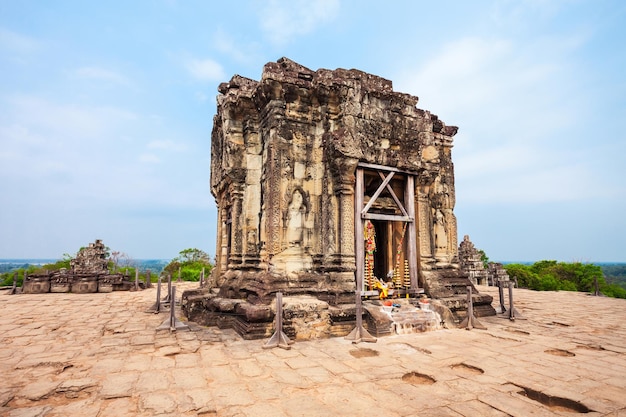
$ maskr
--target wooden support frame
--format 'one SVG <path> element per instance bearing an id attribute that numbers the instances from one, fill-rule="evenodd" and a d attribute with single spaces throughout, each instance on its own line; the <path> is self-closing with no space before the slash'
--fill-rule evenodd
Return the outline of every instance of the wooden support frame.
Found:
<path id="1" fill-rule="evenodd" d="M 398 221 L 407 223 L 407 236 L 408 240 L 406 254 L 409 264 L 410 287 L 409 292 L 415 294 L 421 292 L 418 285 L 417 223 L 415 217 L 415 179 L 416 173 L 380 165 L 365 163 L 359 163 L 356 168 L 355 201 L 355 232 L 356 290 L 357 294 L 364 295 L 364 263 L 365 259 L 364 252 L 364 220 Z M 368 213 L 371 207 L 384 189 L 387 189 L 403 215 L 393 214 Z M 378 172 L 382 182 L 364 208 L 364 175 L 366 170 Z M 404 205 L 399 199 L 389 184 L 394 175 L 399 173 L 403 174 L 405 179 Z"/>

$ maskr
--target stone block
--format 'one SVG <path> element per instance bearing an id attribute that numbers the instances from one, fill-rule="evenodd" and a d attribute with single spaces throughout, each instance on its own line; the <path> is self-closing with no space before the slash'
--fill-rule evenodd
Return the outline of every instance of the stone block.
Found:
<path id="1" fill-rule="evenodd" d="M 78 278 L 72 283 L 71 292 L 80 294 L 87 293 L 94 293 L 98 291 L 98 277 L 87 277 L 85 278 Z"/>

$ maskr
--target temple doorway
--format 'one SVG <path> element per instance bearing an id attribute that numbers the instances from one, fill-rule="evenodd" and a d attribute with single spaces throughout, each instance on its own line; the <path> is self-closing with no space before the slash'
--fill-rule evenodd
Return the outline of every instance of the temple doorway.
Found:
<path id="1" fill-rule="evenodd" d="M 404 254 L 406 251 L 405 236 L 404 232 L 406 231 L 404 222 L 399 222 L 379 220 L 373 220 L 370 222 L 374 225 L 376 251 L 374 253 L 373 271 L 375 276 L 381 280 L 390 281 L 398 272 L 403 273 L 403 267 L 405 258 Z"/>
<path id="2" fill-rule="evenodd" d="M 380 285 L 394 288 L 396 294 L 416 294 L 421 292 L 418 286 L 415 208 L 414 197 L 415 173 L 379 165 L 360 163 L 356 170 L 355 208 L 356 264 L 357 291 L 365 295 L 372 295 Z"/>

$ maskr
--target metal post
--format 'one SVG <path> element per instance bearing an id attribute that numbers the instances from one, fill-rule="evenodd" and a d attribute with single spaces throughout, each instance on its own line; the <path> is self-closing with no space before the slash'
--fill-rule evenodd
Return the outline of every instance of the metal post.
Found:
<path id="1" fill-rule="evenodd" d="M 157 307 L 158 311 L 160 311 L 160 307 L 161 283 L 161 275 L 159 275 L 158 280 L 157 295 L 157 299 L 156 304 L 157 302 Z"/>
<path id="2" fill-rule="evenodd" d="M 155 304 L 147 311 L 149 312 L 156 313 L 154 314 L 160 313 L 161 309 L 161 302 L 160 298 L 161 290 L 161 276 L 159 276 L 158 279 L 158 283 L 156 296 L 156 300 Z"/>
<path id="3" fill-rule="evenodd" d="M 504 304 L 504 300 L 503 289 L 502 287 L 504 283 L 504 281 L 500 280 L 497 281 L 499 297 L 500 309 L 500 313 L 503 314 L 507 311 Z"/>
<path id="4" fill-rule="evenodd" d="M 17 283 L 18 271 L 14 272 L 13 279 L 12 287 L 9 293 L 9 294 L 13 295 L 16 294 L 17 290 L 16 287 Z"/>
<path id="5" fill-rule="evenodd" d="M 488 329 L 483 325 L 482 325 L 474 315 L 473 307 L 472 294 L 472 286 L 466 286 L 468 293 L 467 301 L 468 305 L 466 318 L 461 322 L 460 327 L 463 328 L 463 326 L 467 330 L 471 330 L 474 328 L 485 330 Z"/>
<path id="6" fill-rule="evenodd" d="M 183 330 L 189 330 L 189 327 L 183 323 L 175 317 L 175 299 L 176 287 L 172 285 L 170 296 L 171 301 L 170 304 L 170 314 L 168 318 L 164 320 L 162 324 L 157 328 L 157 331 L 161 330 L 165 330 L 169 329 L 170 331 Z"/>
<path id="7" fill-rule="evenodd" d="M 293 343 L 282 330 L 283 326 L 282 294 L 280 291 L 276 295 L 276 305 L 275 326 L 275 330 L 273 334 L 263 347 L 265 349 L 269 348 L 278 347 L 285 349 L 290 349 Z"/>
<path id="8" fill-rule="evenodd" d="M 363 341 L 372 343 L 378 340 L 370 334 L 364 327 L 362 321 L 362 302 L 360 292 L 356 292 L 356 303 L 355 307 L 356 313 L 356 326 L 350 334 L 344 337 L 347 340 L 351 340 L 353 344 L 359 343 Z"/>
<path id="9" fill-rule="evenodd" d="M 137 267 L 135 270 L 135 291 L 138 291 L 139 289 L 139 280 L 138 282 L 139 274 L 139 270 Z"/>
<path id="10" fill-rule="evenodd" d="M 165 299 L 164 298 L 163 303 L 169 303 L 171 300 L 170 296 L 171 292 L 172 285 L 171 284 L 171 274 L 167 273 L 168 279 L 168 286 L 167 295 Z"/>
<path id="11" fill-rule="evenodd" d="M 514 321 L 517 319 L 525 319 L 516 309 L 514 306 L 513 296 L 513 292 L 514 282 L 509 282 L 508 287 L 509 285 L 509 312 L 508 316 L 509 320 Z"/>
<path id="12" fill-rule="evenodd" d="M 510 281 L 508 286 L 509 300 L 509 319 L 512 321 L 516 320 L 515 319 L 515 310 L 513 298 L 513 286 L 511 282 Z"/>
<path id="13" fill-rule="evenodd" d="M 170 331 L 172 331 L 176 330 L 175 323 L 175 304 L 177 304 L 174 301 L 170 302 Z M 171 294 L 171 300 L 175 300 L 176 287 L 172 285 Z"/>

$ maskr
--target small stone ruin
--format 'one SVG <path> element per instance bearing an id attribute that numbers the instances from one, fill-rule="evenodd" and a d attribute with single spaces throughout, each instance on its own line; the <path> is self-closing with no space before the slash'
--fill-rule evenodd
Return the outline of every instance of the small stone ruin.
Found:
<path id="1" fill-rule="evenodd" d="M 363 298 L 368 329 L 377 334 L 387 334 L 395 327 L 393 314 L 416 307 L 423 298 L 431 299 L 430 307 L 445 320 L 460 320 L 467 309 L 467 288 L 473 284 L 458 264 L 454 176 L 451 151 L 457 127 L 444 124 L 436 115 L 416 107 L 418 97 L 394 91 L 389 80 L 354 69 L 312 70 L 286 58 L 265 65 L 260 81 L 236 75 L 218 87 L 217 110 L 213 123 L 211 157 L 211 190 L 218 208 L 216 263 L 206 287 L 183 293 L 183 308 L 188 318 L 201 324 L 235 328 L 245 339 L 271 336 L 276 293 L 284 294 L 284 325 L 289 336 L 301 339 L 345 335 L 355 327 L 355 296 Z M 492 297 L 472 291 L 475 315 L 496 314 L 491 305 Z M 413 327 L 428 329 L 434 324 L 425 322 Z"/>
<path id="2" fill-rule="evenodd" d="M 54 271 L 44 271 L 31 274 L 25 277 L 22 292 L 27 293 L 93 293 L 98 292 L 105 293 L 120 290 L 128 290 L 132 287 L 128 276 L 118 273 L 110 273 L 107 268 L 106 249 L 101 240 L 96 240 L 95 243 L 90 243 L 88 247 L 84 247 L 77 253 L 76 257 L 70 260 L 70 270 L 64 268 Z"/>
<path id="3" fill-rule="evenodd" d="M 482 285 L 497 286 L 499 282 L 509 281 L 508 273 L 501 263 L 489 262 L 486 269 L 481 257 L 481 254 L 471 241 L 468 235 L 465 235 L 463 240 L 459 246 L 459 260 L 461 269 L 467 274 L 471 282 L 475 285 Z"/>
<path id="4" fill-rule="evenodd" d="M 490 262 L 488 265 L 488 270 L 489 276 L 488 281 L 488 285 L 495 286 L 499 285 L 498 283 L 509 282 L 510 278 L 506 270 L 501 263 L 496 263 Z M 515 283 L 517 286 L 517 282 L 515 279 Z"/>
<path id="5" fill-rule="evenodd" d="M 463 240 L 459 246 L 459 260 L 461 269 L 467 273 L 470 280 L 474 285 L 488 285 L 489 272 L 486 270 L 479 251 L 470 240 L 469 236 L 465 235 Z"/>

